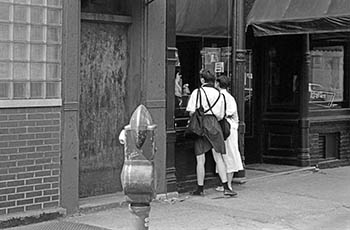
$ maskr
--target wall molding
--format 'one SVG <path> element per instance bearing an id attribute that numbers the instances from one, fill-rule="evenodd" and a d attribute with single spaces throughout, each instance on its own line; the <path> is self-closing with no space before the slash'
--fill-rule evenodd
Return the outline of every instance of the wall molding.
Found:
<path id="1" fill-rule="evenodd" d="M 130 16 L 115 15 L 107 14 L 88 13 L 87 13 L 81 13 L 81 20 L 84 21 L 90 21 L 97 22 L 95 21 L 102 22 L 116 23 L 131 24 L 132 22 L 132 17 Z"/>
<path id="2" fill-rule="evenodd" d="M 79 111 L 79 102 L 64 102 L 63 105 L 63 110 L 66 111 Z"/>
<path id="3" fill-rule="evenodd" d="M 149 108 L 166 108 L 166 100 L 147 100 L 146 103 L 146 107 Z"/>

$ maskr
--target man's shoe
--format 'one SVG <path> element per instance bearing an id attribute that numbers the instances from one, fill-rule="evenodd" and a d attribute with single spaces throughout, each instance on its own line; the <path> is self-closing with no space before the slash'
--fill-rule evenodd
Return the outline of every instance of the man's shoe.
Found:
<path id="1" fill-rule="evenodd" d="M 203 191 L 199 191 L 198 190 L 190 192 L 190 195 L 197 196 L 204 196 L 204 192 Z"/>
<path id="2" fill-rule="evenodd" d="M 215 190 L 219 192 L 224 192 L 224 187 L 222 186 L 217 186 Z"/>
<path id="3" fill-rule="evenodd" d="M 231 190 L 227 189 L 225 189 L 224 192 L 224 196 L 231 196 L 231 197 L 239 195 L 237 193 Z"/>

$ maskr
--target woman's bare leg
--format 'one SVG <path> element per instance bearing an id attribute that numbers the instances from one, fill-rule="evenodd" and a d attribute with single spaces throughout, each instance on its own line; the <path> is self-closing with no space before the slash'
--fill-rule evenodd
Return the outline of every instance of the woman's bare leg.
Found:
<path id="1" fill-rule="evenodd" d="M 214 160 L 215 160 L 218 172 L 219 175 L 222 183 L 226 183 L 227 182 L 227 178 L 226 167 L 222 157 L 221 153 L 217 153 L 213 148 L 212 152 Z"/>
<path id="2" fill-rule="evenodd" d="M 232 173 L 227 173 L 227 179 L 228 185 L 231 190 L 234 190 L 232 188 L 232 184 L 234 172 L 230 172 Z"/>

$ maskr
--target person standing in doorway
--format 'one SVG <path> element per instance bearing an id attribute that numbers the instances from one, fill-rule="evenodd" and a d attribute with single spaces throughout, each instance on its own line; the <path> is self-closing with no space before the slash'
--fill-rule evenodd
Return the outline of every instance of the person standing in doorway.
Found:
<path id="1" fill-rule="evenodd" d="M 239 172 L 237 171 L 243 170 L 243 165 L 239 149 L 238 140 L 238 131 L 239 119 L 236 102 L 234 98 L 227 90 L 230 83 L 230 79 L 224 75 L 220 75 L 216 80 L 215 86 L 219 89 L 221 94 L 225 97 L 226 107 L 226 118 L 230 124 L 231 128 L 230 130 L 230 134 L 225 141 L 226 154 L 221 156 L 223 157 L 226 168 L 228 185 L 232 191 L 232 183 L 234 172 Z M 217 189 L 218 191 L 222 191 L 223 189 L 220 185 Z"/>
<path id="2" fill-rule="evenodd" d="M 226 154 L 224 140 L 221 128 L 218 120 L 221 120 L 224 116 L 224 101 L 219 91 L 214 87 L 215 81 L 215 76 L 208 70 L 203 70 L 200 74 L 201 87 L 193 91 L 188 102 L 186 109 L 192 116 L 196 109 L 200 107 L 200 102 L 204 110 L 203 127 L 204 125 L 204 136 L 200 136 L 195 139 L 195 152 L 197 164 L 196 166 L 197 180 L 197 189 L 191 195 L 203 195 L 205 171 L 205 153 L 211 150 L 218 169 L 219 175 L 224 188 L 224 195 L 231 196 L 235 195 L 229 187 L 228 187 L 226 171 L 225 165 L 222 156 Z M 197 103 L 197 93 L 199 89 L 200 99 Z"/>
<path id="3" fill-rule="evenodd" d="M 182 104 L 182 77 L 180 67 L 176 67 L 175 72 L 175 107 L 180 107 Z"/>

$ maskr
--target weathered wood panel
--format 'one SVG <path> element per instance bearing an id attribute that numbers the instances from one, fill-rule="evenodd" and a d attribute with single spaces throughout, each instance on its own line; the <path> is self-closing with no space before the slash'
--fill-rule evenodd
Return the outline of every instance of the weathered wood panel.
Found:
<path id="1" fill-rule="evenodd" d="M 81 84 L 80 88 L 81 92 L 80 97 L 80 128 L 79 132 L 80 144 L 80 158 L 79 193 L 81 197 L 97 195 L 121 191 L 120 173 L 122 168 L 124 158 L 122 145 L 119 144 L 118 137 L 120 131 L 127 121 L 125 109 L 126 89 L 126 81 L 128 61 L 127 36 L 127 26 L 114 24 L 98 23 L 87 22 L 83 21 L 81 27 L 81 73 L 80 80 Z"/>

